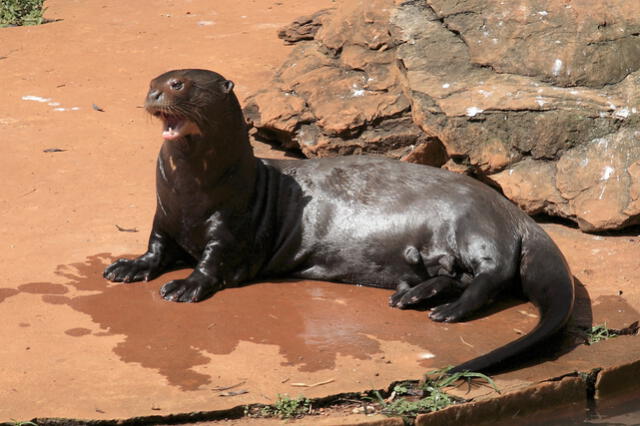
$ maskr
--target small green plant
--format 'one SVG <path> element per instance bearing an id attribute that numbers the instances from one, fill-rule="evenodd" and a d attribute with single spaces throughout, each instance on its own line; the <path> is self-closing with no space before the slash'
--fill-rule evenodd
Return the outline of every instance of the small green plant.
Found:
<path id="1" fill-rule="evenodd" d="M 449 395 L 437 387 L 427 396 L 421 399 L 415 400 L 411 400 L 404 398 L 399 398 L 387 403 L 378 393 L 379 402 L 382 406 L 381 412 L 386 415 L 391 416 L 396 416 L 413 418 L 422 413 L 437 411 L 455 403 L 461 401 L 457 398 Z"/>
<path id="2" fill-rule="evenodd" d="M 398 396 L 402 395 L 406 395 L 409 394 L 410 390 L 410 384 L 405 383 L 401 383 L 394 386 L 393 392 Z"/>
<path id="3" fill-rule="evenodd" d="M 43 23 L 44 19 L 43 15 L 45 10 L 44 5 L 44 0 L 0 0 L 0 27 L 30 25 L 39 25 Z"/>
<path id="4" fill-rule="evenodd" d="M 291 398 L 285 394 L 284 395 L 278 394 L 276 402 L 272 405 L 263 407 L 260 413 L 260 417 L 278 417 L 284 419 L 304 416 L 305 415 L 311 412 L 311 401 L 307 398 L 303 396 L 299 396 L 298 398 Z"/>
<path id="5" fill-rule="evenodd" d="M 418 414 L 432 412 L 440 410 L 452 404 L 463 402 L 463 399 L 446 393 L 444 388 L 450 387 L 459 380 L 463 380 L 470 382 L 476 379 L 480 379 L 485 381 L 498 393 L 500 392 L 491 378 L 481 373 L 469 372 L 448 373 L 451 367 L 448 368 L 436 370 L 429 372 L 425 375 L 425 382 L 420 386 L 419 390 L 423 397 L 419 399 L 408 399 L 403 397 L 390 401 L 384 400 L 377 392 L 376 394 L 382 413 L 389 416 L 400 416 L 404 418 L 415 418 Z M 394 387 L 394 396 L 406 395 L 410 393 L 409 386 L 400 384 Z"/>
<path id="6" fill-rule="evenodd" d="M 13 426 L 38 426 L 36 423 L 28 421 L 23 422 L 12 419 Z"/>
<path id="7" fill-rule="evenodd" d="M 613 330 L 608 328 L 605 321 L 604 324 L 592 326 L 590 330 L 587 333 L 587 344 L 590 345 L 611 338 L 616 337 L 618 334 Z"/>

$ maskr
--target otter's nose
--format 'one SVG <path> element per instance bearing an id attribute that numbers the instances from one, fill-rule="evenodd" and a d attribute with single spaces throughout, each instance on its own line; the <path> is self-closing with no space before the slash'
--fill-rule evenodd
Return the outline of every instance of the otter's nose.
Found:
<path id="1" fill-rule="evenodd" d="M 159 102 L 163 94 L 162 90 L 154 89 L 150 90 L 147 96 L 147 102 Z"/>

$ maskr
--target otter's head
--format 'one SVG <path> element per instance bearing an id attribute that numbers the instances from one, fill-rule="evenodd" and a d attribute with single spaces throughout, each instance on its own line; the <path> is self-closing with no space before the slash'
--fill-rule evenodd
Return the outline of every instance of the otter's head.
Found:
<path id="1" fill-rule="evenodd" d="M 152 115 L 161 119 L 163 123 L 163 138 L 169 141 L 184 138 L 188 136 L 199 135 L 216 128 L 217 123 L 224 123 L 226 117 L 239 110 L 239 104 L 232 91 L 234 84 L 220 75 L 211 71 L 195 69 L 168 71 L 151 81 L 144 108 Z"/>

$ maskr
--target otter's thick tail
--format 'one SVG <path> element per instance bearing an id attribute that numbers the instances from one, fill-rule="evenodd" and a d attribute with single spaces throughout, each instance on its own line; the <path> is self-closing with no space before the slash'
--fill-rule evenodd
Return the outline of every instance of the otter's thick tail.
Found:
<path id="1" fill-rule="evenodd" d="M 559 249 L 547 234 L 541 229 L 533 229 L 522 242 L 520 270 L 522 289 L 526 297 L 540 310 L 540 322 L 532 331 L 519 339 L 481 356 L 454 367 L 451 372 L 469 371 L 478 372 L 499 371 L 507 361 L 511 362 L 516 357 L 525 353 L 559 331 L 567 322 L 572 312 L 574 303 L 574 284 L 572 275 L 565 259 Z"/>

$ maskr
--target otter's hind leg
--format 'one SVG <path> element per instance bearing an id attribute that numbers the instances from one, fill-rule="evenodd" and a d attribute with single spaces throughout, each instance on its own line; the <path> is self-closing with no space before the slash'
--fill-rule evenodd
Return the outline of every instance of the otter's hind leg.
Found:
<path id="1" fill-rule="evenodd" d="M 505 286 L 509 281 L 505 274 L 485 272 L 477 275 L 472 282 L 468 284 L 460 297 L 455 301 L 437 306 L 431 310 L 429 316 L 432 320 L 440 322 L 457 322 L 469 316 L 482 307 L 490 303 L 494 298 Z"/>
<path id="2" fill-rule="evenodd" d="M 446 300 L 451 300 L 461 295 L 466 286 L 460 281 L 448 276 L 437 276 L 411 287 L 404 283 L 399 285 L 397 291 L 389 298 L 389 305 L 400 309 L 404 309 L 418 305 L 434 306 Z"/>

